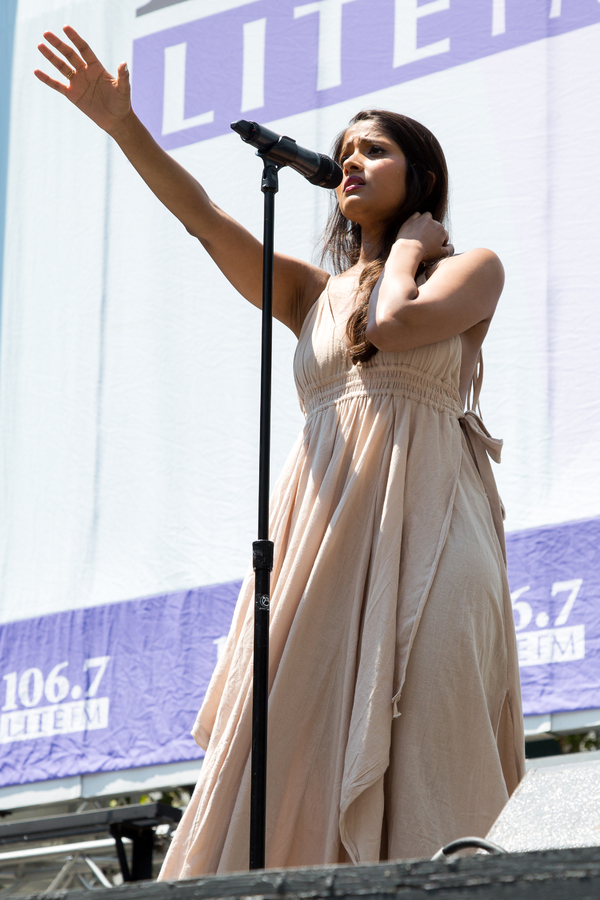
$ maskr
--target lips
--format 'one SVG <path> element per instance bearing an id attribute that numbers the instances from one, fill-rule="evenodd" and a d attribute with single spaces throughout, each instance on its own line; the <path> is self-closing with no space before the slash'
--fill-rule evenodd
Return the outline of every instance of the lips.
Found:
<path id="1" fill-rule="evenodd" d="M 366 182 L 361 177 L 354 175 L 355 176 L 350 176 L 345 180 L 343 189 L 345 193 L 351 192 L 359 187 L 363 186 Z"/>

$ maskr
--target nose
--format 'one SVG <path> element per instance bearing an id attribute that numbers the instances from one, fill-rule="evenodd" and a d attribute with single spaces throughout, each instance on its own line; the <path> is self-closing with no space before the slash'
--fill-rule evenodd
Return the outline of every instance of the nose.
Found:
<path id="1" fill-rule="evenodd" d="M 353 169 L 362 168 L 361 155 L 356 147 L 352 151 L 345 159 L 342 167 L 345 173 Z"/>

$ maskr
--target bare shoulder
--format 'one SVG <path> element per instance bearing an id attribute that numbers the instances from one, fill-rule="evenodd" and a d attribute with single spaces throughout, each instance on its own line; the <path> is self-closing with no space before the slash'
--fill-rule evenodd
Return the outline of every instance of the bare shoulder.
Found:
<path id="1" fill-rule="evenodd" d="M 491 318 L 503 289 L 505 276 L 503 266 L 498 256 L 491 250 L 484 248 L 476 248 L 441 260 L 428 280 L 427 285 L 429 291 L 441 290 L 445 292 L 460 293 L 465 299 L 469 298 L 481 305 L 484 318 Z"/>
<path id="2" fill-rule="evenodd" d="M 498 256 L 492 250 L 484 248 L 476 248 L 456 254 L 441 260 L 436 268 L 435 273 L 443 271 L 445 275 L 454 274 L 466 276 L 477 273 L 484 273 L 487 277 L 497 279 L 504 283 L 504 268 Z"/>

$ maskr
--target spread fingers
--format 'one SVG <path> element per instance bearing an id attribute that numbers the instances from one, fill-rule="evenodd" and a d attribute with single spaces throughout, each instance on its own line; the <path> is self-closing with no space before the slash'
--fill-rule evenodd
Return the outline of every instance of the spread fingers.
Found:
<path id="1" fill-rule="evenodd" d="M 87 65 L 98 63 L 98 59 L 87 43 L 72 27 L 67 25 L 63 29 L 64 32 L 80 53 L 82 58 Z"/>
<path id="2" fill-rule="evenodd" d="M 49 77 L 46 73 L 41 70 L 34 70 L 34 75 L 42 82 L 65 96 L 67 95 L 67 87 L 59 81 Z"/>
<path id="3" fill-rule="evenodd" d="M 73 66 L 68 64 L 66 61 L 58 56 L 44 44 L 39 44 L 38 49 L 47 60 L 62 74 L 66 77 L 69 77 L 73 72 Z M 79 61 L 79 68 L 84 65 L 81 60 L 77 57 Z M 43 35 L 49 40 L 48 34 Z"/>

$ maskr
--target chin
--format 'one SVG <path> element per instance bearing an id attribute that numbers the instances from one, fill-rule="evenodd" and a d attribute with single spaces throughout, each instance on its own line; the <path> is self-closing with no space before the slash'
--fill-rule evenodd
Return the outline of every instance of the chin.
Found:
<path id="1" fill-rule="evenodd" d="M 344 198 L 344 201 L 338 204 L 342 215 L 347 219 L 360 225 L 361 213 L 364 213 L 364 209 L 360 211 L 360 205 L 355 203 L 348 202 L 348 198 Z"/>

